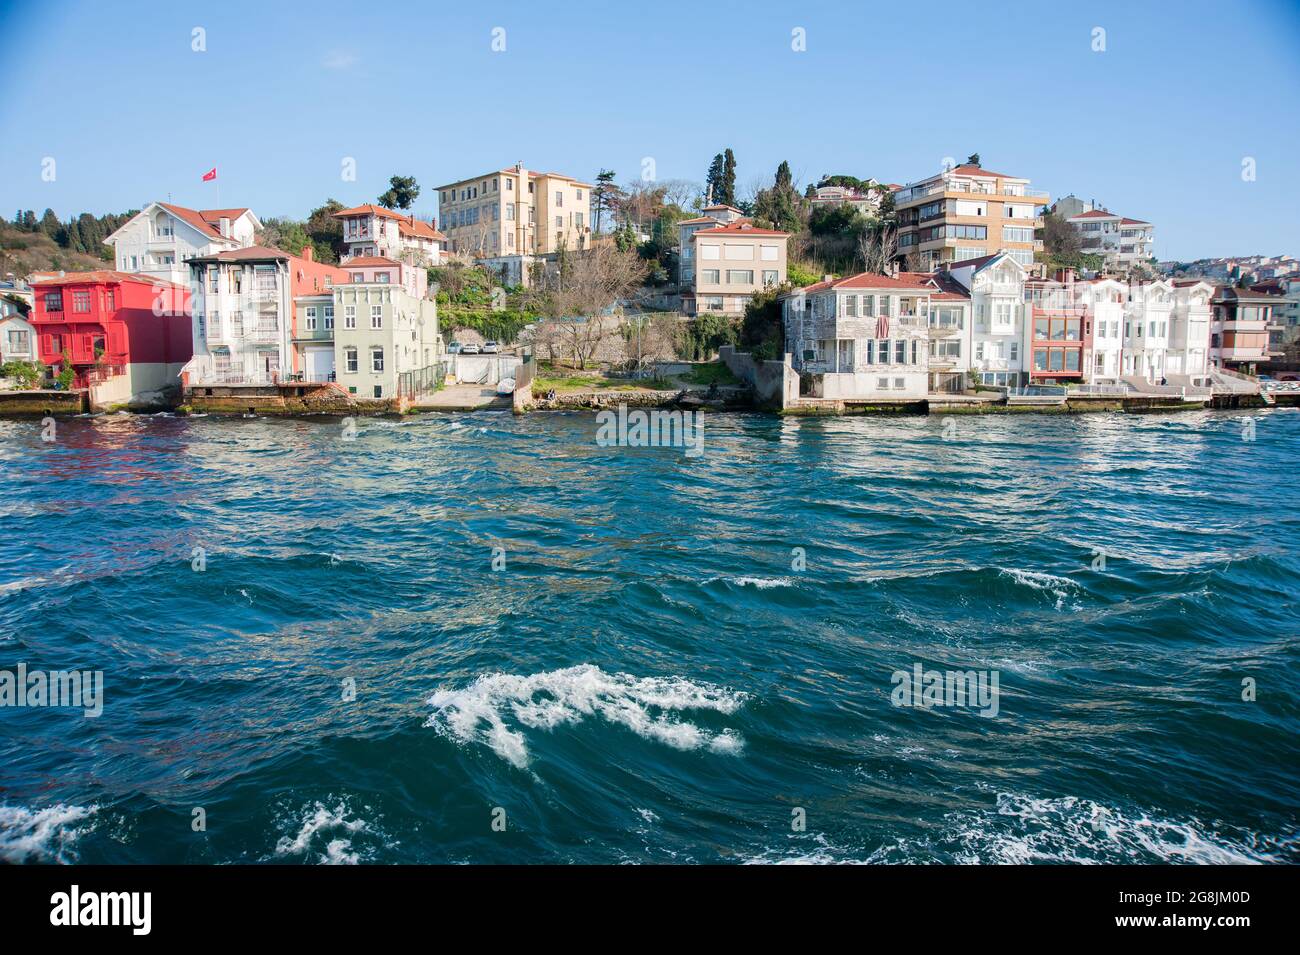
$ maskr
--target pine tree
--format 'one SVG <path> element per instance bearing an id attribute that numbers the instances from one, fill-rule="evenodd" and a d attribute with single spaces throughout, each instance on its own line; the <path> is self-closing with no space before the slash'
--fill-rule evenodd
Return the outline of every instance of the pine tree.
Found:
<path id="1" fill-rule="evenodd" d="M 728 147 L 725 151 L 720 195 L 715 197 L 715 201 L 722 204 L 735 206 L 736 201 L 735 191 L 736 175 L 736 161 L 732 150 Z"/>
<path id="2" fill-rule="evenodd" d="M 594 233 L 600 234 L 602 221 L 604 213 L 612 211 L 621 192 L 614 181 L 616 175 L 614 171 L 601 168 L 596 178 L 596 186 L 592 193 L 592 208 L 595 216 Z"/>
<path id="3" fill-rule="evenodd" d="M 61 244 L 59 237 L 63 232 L 63 227 L 58 218 L 52 209 L 47 208 L 44 213 L 40 221 L 39 230 L 51 239 Z"/>
<path id="4" fill-rule="evenodd" d="M 719 153 L 712 159 L 706 178 L 706 198 L 708 203 L 715 204 L 721 201 L 719 197 L 721 193 L 725 158 L 723 154 Z"/>

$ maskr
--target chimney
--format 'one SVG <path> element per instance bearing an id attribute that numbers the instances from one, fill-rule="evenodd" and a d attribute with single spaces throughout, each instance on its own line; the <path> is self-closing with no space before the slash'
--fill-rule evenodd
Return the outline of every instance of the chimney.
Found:
<path id="1" fill-rule="evenodd" d="M 823 282 L 828 283 L 832 282 L 834 277 L 830 274 L 824 274 L 822 280 Z"/>
<path id="2" fill-rule="evenodd" d="M 314 262 L 314 247 L 308 243 L 302 249 L 300 255 L 301 258 L 309 262 Z"/>
<path id="3" fill-rule="evenodd" d="M 231 237 L 231 221 L 229 217 L 224 216 L 219 218 L 219 231 L 222 236 L 227 238 Z"/>

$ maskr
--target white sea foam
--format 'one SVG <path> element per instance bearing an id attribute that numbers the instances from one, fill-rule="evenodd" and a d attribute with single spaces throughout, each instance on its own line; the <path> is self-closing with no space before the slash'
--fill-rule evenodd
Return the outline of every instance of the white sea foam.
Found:
<path id="1" fill-rule="evenodd" d="M 516 767 L 525 768 L 529 759 L 526 738 L 518 727 L 547 731 L 595 717 L 626 728 L 644 738 L 682 750 L 706 750 L 723 754 L 737 754 L 743 747 L 743 739 L 730 729 L 714 734 L 694 724 L 676 719 L 674 714 L 689 710 L 708 710 L 731 715 L 745 703 L 745 694 L 680 678 L 639 678 L 623 673 L 609 674 L 590 664 L 522 676 L 494 672 L 480 677 L 465 688 L 439 690 L 427 701 L 435 709 L 425 724 L 457 742 L 482 744 Z"/>
<path id="2" fill-rule="evenodd" d="M 7 863 L 46 862 L 68 863 L 77 861 L 75 846 L 77 841 L 90 827 L 82 824 L 97 811 L 97 807 L 70 806 L 60 804 L 35 810 L 19 806 L 0 805 L 0 860 Z"/>
<path id="3" fill-rule="evenodd" d="M 733 580 L 734 583 L 739 586 L 752 586 L 758 589 L 769 589 L 779 587 L 786 587 L 793 586 L 793 580 L 789 578 L 771 578 L 749 577 L 740 577 Z"/>
<path id="4" fill-rule="evenodd" d="M 1048 592 L 1055 598 L 1055 607 L 1059 610 L 1063 608 L 1066 599 L 1073 593 L 1077 593 L 1080 585 L 1071 578 L 1043 572 L 1026 570 L 1018 568 L 998 568 L 1000 574 L 1009 577 L 1018 583 L 1036 590 Z"/>
<path id="5" fill-rule="evenodd" d="M 373 825 L 363 818 L 355 817 L 345 801 L 341 800 L 332 808 L 321 800 L 304 807 L 300 814 L 289 819 L 290 828 L 297 827 L 297 835 L 280 837 L 275 847 L 274 856 L 281 858 L 301 858 L 315 861 L 320 864 L 356 864 L 364 858 L 364 851 L 353 848 L 352 840 L 361 834 L 377 835 Z"/>
<path id="6" fill-rule="evenodd" d="M 718 581 L 724 581 L 733 585 L 742 587 L 751 586 L 759 590 L 794 586 L 794 580 L 788 577 L 770 578 L 748 576 L 732 577 L 714 576 L 702 581 L 706 584 L 714 583 Z"/>
<path id="7" fill-rule="evenodd" d="M 898 841 L 871 854 L 871 862 L 929 862 L 948 856 L 959 863 L 983 864 L 1073 863 L 1078 864 L 1256 864 L 1284 861 L 1294 849 L 1294 836 L 1288 850 L 1286 841 L 1259 838 L 1251 834 L 1228 836 L 1194 819 L 1174 820 L 1154 817 L 1142 811 L 1124 812 L 1073 796 L 1042 798 L 1024 794 L 1003 792 L 996 795 L 996 809 L 950 814 L 951 829 L 940 837 Z"/>

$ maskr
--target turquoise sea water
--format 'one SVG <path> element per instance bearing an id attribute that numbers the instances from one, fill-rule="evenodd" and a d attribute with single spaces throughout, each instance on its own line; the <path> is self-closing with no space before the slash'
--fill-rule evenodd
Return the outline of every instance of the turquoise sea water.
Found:
<path id="1" fill-rule="evenodd" d="M 955 418 L 946 441 L 943 419 L 708 417 L 702 458 L 671 449 L 599 448 L 592 415 L 490 414 L 363 420 L 349 442 L 337 421 L 103 416 L 64 421 L 48 444 L 37 422 L 0 421 L 0 670 L 102 670 L 105 702 L 97 720 L 70 709 L 0 707 L 0 860 L 33 862 L 1174 862 L 1299 861 L 1300 705 L 1299 413 L 1250 411 L 1255 441 L 1245 441 L 1240 413 Z M 892 706 L 893 672 L 922 667 L 998 674 L 999 712 Z"/>

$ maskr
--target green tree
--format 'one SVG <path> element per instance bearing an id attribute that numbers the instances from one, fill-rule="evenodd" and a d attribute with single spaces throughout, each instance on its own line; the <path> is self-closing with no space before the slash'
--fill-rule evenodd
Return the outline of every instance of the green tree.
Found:
<path id="1" fill-rule="evenodd" d="M 65 349 L 61 355 L 61 367 L 56 379 L 64 390 L 70 390 L 75 379 L 75 370 L 72 365 L 70 352 Z"/>
<path id="2" fill-rule="evenodd" d="M 747 349 L 759 360 L 779 358 L 783 350 L 783 331 L 779 295 L 788 289 L 788 287 L 766 289 L 752 296 L 746 305 L 739 333 L 740 347 Z"/>
<path id="3" fill-rule="evenodd" d="M 803 224 L 801 213 L 803 204 L 795 187 L 788 162 L 783 161 L 778 167 L 774 179 L 773 187 L 760 191 L 754 202 L 753 216 L 770 224 L 775 228 L 794 233 L 801 231 Z"/>
<path id="4" fill-rule="evenodd" d="M 592 192 L 592 207 L 594 218 L 594 234 L 600 234 L 602 221 L 606 213 L 612 213 L 618 206 L 623 193 L 615 182 L 616 172 L 602 168 L 596 178 L 596 185 Z"/>
<path id="5" fill-rule="evenodd" d="M 342 222 L 332 216 L 345 207 L 337 200 L 330 198 L 321 206 L 311 212 L 305 226 L 306 233 L 313 246 L 316 259 L 329 264 L 336 264 L 342 256 L 344 249 Z"/>
<path id="6" fill-rule="evenodd" d="M 724 154 L 720 153 L 715 155 L 708 169 L 705 182 L 707 203 L 719 203 L 719 196 L 722 185 L 723 171 L 725 160 Z"/>
<path id="7" fill-rule="evenodd" d="M 818 187 L 829 186 L 837 186 L 861 192 L 866 191 L 870 184 L 868 180 L 863 180 L 851 175 L 839 174 L 824 175 L 817 184 Z"/>
<path id="8" fill-rule="evenodd" d="M 0 377 L 10 378 L 16 381 L 22 390 L 28 390 L 36 388 L 44 379 L 46 372 L 45 366 L 41 362 L 9 361 L 0 368 Z"/>
<path id="9" fill-rule="evenodd" d="M 378 197 L 378 203 L 383 207 L 405 210 L 410 209 L 421 191 L 414 176 L 401 176 L 395 175 L 390 178 L 390 188 Z"/>
<path id="10" fill-rule="evenodd" d="M 865 228 L 866 223 L 862 215 L 849 203 L 831 205 L 823 204 L 817 206 L 810 215 L 808 224 L 809 232 L 814 235 L 837 236 L 855 236 Z"/>
<path id="11" fill-rule="evenodd" d="M 735 192 L 736 178 L 736 161 L 732 150 L 729 146 L 724 153 L 724 161 L 723 165 L 720 197 L 715 197 L 715 201 L 722 204 L 735 206 L 737 200 Z"/>
<path id="12" fill-rule="evenodd" d="M 66 231 L 56 215 L 52 209 L 46 208 L 39 224 L 39 231 L 61 246 L 66 246 Z"/>

